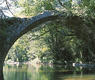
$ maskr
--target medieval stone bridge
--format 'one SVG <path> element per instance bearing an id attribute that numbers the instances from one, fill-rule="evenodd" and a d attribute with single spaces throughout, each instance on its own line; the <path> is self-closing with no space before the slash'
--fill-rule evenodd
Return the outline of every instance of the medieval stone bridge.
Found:
<path id="1" fill-rule="evenodd" d="M 57 15 L 53 12 L 51 12 L 47 11 L 43 13 L 31 18 L 16 18 L 11 19 L 12 21 L 9 20 L 8 22 L 11 23 L 11 22 L 13 23 L 9 26 L 5 28 L 7 29 L 5 30 L 4 34 L 0 32 L 0 80 L 3 80 L 3 76 L 2 78 L 3 74 L 2 72 L 3 70 L 3 66 L 5 58 L 9 50 L 16 40 L 24 34 L 31 30 L 32 29 L 43 23 L 47 22 L 48 21 L 52 21 L 58 19 L 58 16 L 60 15 Z M 2 27 L 4 26 L 0 25 L 0 29 L 4 29 Z M 13 20 L 15 19 L 16 21 Z"/>
<path id="2" fill-rule="evenodd" d="M 80 17 L 72 15 L 68 16 L 67 13 L 63 13 L 61 17 L 60 18 L 60 13 L 58 14 L 55 13 L 57 12 L 51 12 L 47 11 L 43 13 L 31 18 L 11 18 L 12 21 L 9 20 L 8 22 L 12 25 L 7 26 L 5 29 L 3 29 L 3 26 L 1 25 L 2 23 L 0 22 L 0 30 L 1 28 L 0 35 L 0 80 L 3 80 L 3 72 L 2 74 L 3 70 L 3 66 L 5 58 L 9 50 L 16 40 L 24 34 L 31 30 L 32 29 L 43 23 L 47 22 L 47 21 L 51 22 L 55 20 L 59 20 L 62 21 L 62 25 L 64 25 L 68 27 L 69 28 L 73 29 L 76 35 L 77 36 L 86 42 L 87 45 L 89 41 L 92 42 L 88 44 L 92 44 L 91 47 L 91 48 L 94 53 L 95 49 L 95 47 L 93 50 L 92 48 L 94 44 L 95 46 L 95 41 L 92 41 L 95 39 L 93 39 L 95 36 L 94 32 L 93 34 L 94 31 L 92 30 L 95 30 L 95 28 L 91 29 L 86 25 L 88 24 L 86 24 L 84 19 Z M 4 31 L 5 30 L 5 33 L 2 33 L 2 28 Z M 87 38 L 90 36 L 91 38 L 91 40 Z"/>

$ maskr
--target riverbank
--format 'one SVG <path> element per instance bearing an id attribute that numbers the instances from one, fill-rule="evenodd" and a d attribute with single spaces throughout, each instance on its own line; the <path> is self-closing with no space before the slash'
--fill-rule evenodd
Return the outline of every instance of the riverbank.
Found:
<path id="1" fill-rule="evenodd" d="M 16 62 L 9 60 L 4 62 L 5 64 L 6 66 L 6 64 L 9 65 L 20 65 L 24 64 L 37 66 L 35 65 L 50 65 L 51 66 L 56 65 L 60 65 L 65 66 L 66 64 L 64 65 L 65 64 L 61 64 L 55 63 L 57 64 L 49 63 L 48 62 L 42 63 L 39 59 L 35 59 L 35 60 L 23 62 Z M 68 66 L 77 67 L 90 68 L 95 68 L 95 63 L 74 63 L 70 64 L 67 64 L 67 67 Z"/>
<path id="2" fill-rule="evenodd" d="M 37 58 L 35 59 L 30 61 L 22 62 L 17 62 L 10 60 L 5 61 L 4 64 L 7 65 L 19 65 L 23 64 L 34 65 L 53 65 L 53 63 L 43 62 L 42 62 Z"/>

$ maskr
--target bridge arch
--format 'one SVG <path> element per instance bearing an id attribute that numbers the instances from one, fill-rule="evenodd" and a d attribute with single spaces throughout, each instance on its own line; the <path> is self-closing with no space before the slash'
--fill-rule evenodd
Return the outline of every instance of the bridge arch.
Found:
<path id="1" fill-rule="evenodd" d="M 58 19 L 59 16 L 57 15 L 54 14 L 56 13 L 47 11 L 43 13 L 28 19 L 29 18 L 16 18 L 18 22 L 19 23 L 14 23 L 14 24 L 9 26 L 6 30 L 7 36 L 0 36 L 1 37 L 0 40 L 1 41 L 0 44 L 0 80 L 3 80 L 3 67 L 5 58 L 8 53 L 9 49 L 10 49 L 17 39 L 26 33 L 34 28 L 35 28 L 39 25 L 48 21 L 52 21 Z"/>

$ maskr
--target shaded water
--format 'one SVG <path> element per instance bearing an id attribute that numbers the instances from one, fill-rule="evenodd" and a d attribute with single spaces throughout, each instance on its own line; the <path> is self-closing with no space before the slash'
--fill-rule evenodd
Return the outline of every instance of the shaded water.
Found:
<path id="1" fill-rule="evenodd" d="M 4 67 L 4 80 L 95 80 L 95 70 L 93 69 L 94 70 L 83 68 L 85 69 L 81 68 L 77 68 L 66 66 L 59 66 L 61 65 L 57 66 L 53 66 L 43 65 L 45 66 L 37 65 L 19 65 L 21 66 L 12 65 L 14 66 L 6 65 Z"/>

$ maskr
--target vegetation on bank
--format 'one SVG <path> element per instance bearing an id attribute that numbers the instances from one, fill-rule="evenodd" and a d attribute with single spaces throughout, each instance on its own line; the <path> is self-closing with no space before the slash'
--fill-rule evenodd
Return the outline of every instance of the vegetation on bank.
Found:
<path id="1" fill-rule="evenodd" d="M 67 18 L 60 18 L 60 21 L 55 21 L 51 23 L 47 24 L 48 23 L 43 24 L 31 31 L 24 35 L 19 39 L 17 40 L 10 50 L 8 56 L 7 54 L 6 60 L 10 60 L 14 61 L 23 62 L 34 60 L 35 58 L 39 58 L 43 63 L 60 63 L 64 64 L 78 62 L 86 63 L 91 62 L 95 62 L 95 23 L 95 13 L 94 9 L 95 7 L 94 5 L 95 1 L 93 0 L 70 0 L 66 1 L 56 0 L 20 0 L 16 2 L 15 3 L 16 7 L 22 7 L 23 9 L 19 15 L 23 15 L 27 17 L 35 16 L 36 15 L 44 11 L 49 10 L 54 10 L 64 15 L 63 12 L 66 12 L 68 15 L 64 16 Z M 68 19 L 67 22 L 64 22 L 64 19 Z M 11 22 L 15 20 L 9 20 Z M 68 25 L 64 25 L 65 23 L 67 24 L 68 22 Z M 5 31 L 0 31 L 0 32 L 4 32 Z M 6 29 L 5 27 L 4 30 Z M 68 18 L 69 15 L 69 19 Z M 71 19 L 70 17 L 71 15 Z M 6 24 L 8 24 L 7 22 Z"/>

